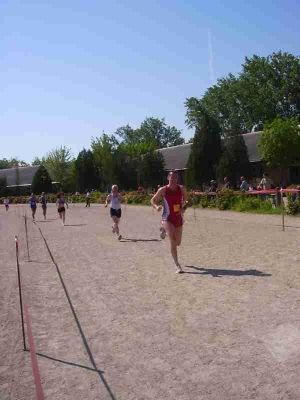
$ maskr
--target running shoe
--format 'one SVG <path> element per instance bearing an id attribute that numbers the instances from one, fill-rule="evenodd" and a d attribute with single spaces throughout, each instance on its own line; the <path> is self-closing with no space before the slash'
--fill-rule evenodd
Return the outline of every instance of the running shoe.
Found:
<path id="1" fill-rule="evenodd" d="M 177 267 L 176 273 L 179 274 L 185 273 L 184 272 L 181 267 L 179 263 L 176 267 Z"/>
<path id="2" fill-rule="evenodd" d="M 119 242 L 122 238 L 122 235 L 119 235 L 118 238 Z"/>
<path id="3" fill-rule="evenodd" d="M 160 232 L 160 235 L 161 239 L 165 239 L 166 235 L 166 231 L 162 226 L 160 229 L 161 234 Z"/>

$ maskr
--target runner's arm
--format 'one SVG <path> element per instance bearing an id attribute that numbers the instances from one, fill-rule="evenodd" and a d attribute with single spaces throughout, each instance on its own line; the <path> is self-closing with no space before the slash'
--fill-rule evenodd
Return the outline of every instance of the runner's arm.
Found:
<path id="1" fill-rule="evenodd" d="M 111 195 L 108 195 L 106 199 L 105 206 L 106 208 L 111 199 Z"/>
<path id="2" fill-rule="evenodd" d="M 183 197 L 183 207 L 182 207 L 185 211 L 187 207 L 190 206 L 190 201 L 188 193 L 185 187 L 182 186 L 181 189 Z"/>
<path id="3" fill-rule="evenodd" d="M 151 203 L 152 207 L 159 211 L 162 209 L 162 206 L 157 204 L 163 199 L 165 193 L 165 189 L 164 188 L 160 188 L 153 197 L 152 196 Z"/>

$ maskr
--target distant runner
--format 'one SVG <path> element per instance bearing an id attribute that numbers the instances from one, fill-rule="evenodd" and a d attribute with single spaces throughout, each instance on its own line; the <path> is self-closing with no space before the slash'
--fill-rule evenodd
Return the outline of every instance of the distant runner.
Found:
<path id="1" fill-rule="evenodd" d="M 178 179 L 178 175 L 176 171 L 171 171 L 168 175 L 169 184 L 159 189 L 156 194 L 152 197 L 151 202 L 152 206 L 158 211 L 163 210 L 162 217 L 161 238 L 164 239 L 168 234 L 171 246 L 171 253 L 177 268 L 177 273 L 184 273 L 178 260 L 177 247 L 180 246 L 182 237 L 183 215 L 188 204 L 188 194 L 185 188 L 177 183 Z M 157 204 L 163 199 L 163 206 Z"/>
<path id="2" fill-rule="evenodd" d="M 4 205 L 7 213 L 9 210 L 9 199 L 7 198 L 6 197 L 3 201 L 3 202 Z"/>
<path id="3" fill-rule="evenodd" d="M 34 194 L 32 192 L 31 195 L 29 199 L 30 207 L 31 208 L 33 221 L 35 221 L 35 215 L 37 207 L 37 200 Z"/>
<path id="4" fill-rule="evenodd" d="M 86 193 L 86 206 L 84 207 L 90 207 L 90 199 L 91 201 L 90 197 L 90 193 L 88 190 Z"/>
<path id="5" fill-rule="evenodd" d="M 118 186 L 117 185 L 113 185 L 111 191 L 111 192 L 107 197 L 105 205 L 106 208 L 108 204 L 110 201 L 110 214 L 112 219 L 114 223 L 112 227 L 112 232 L 117 234 L 118 238 L 118 240 L 122 240 L 122 235 L 120 235 L 119 230 L 119 225 L 121 217 L 121 195 L 118 190 Z"/>
<path id="6" fill-rule="evenodd" d="M 65 208 L 66 202 L 64 199 L 64 195 L 63 193 L 59 193 L 57 196 L 57 200 L 56 203 L 57 209 L 59 216 L 62 221 L 62 225 L 65 226 L 65 218 L 66 210 Z"/>
<path id="7" fill-rule="evenodd" d="M 40 201 L 43 211 L 43 215 L 45 220 L 46 220 L 47 204 L 47 198 L 44 191 L 43 193 L 42 191 L 42 196 L 40 197 Z"/>

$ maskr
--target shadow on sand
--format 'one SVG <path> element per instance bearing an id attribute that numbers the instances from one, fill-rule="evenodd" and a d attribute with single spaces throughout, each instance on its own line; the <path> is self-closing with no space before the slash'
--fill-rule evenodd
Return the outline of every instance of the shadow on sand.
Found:
<path id="1" fill-rule="evenodd" d="M 128 242 L 126 243 L 133 242 L 159 242 L 162 240 L 158 239 L 141 239 L 127 238 L 123 237 L 121 240 L 121 242 L 125 243 Z"/>
<path id="2" fill-rule="evenodd" d="M 66 224 L 63 226 L 68 227 L 82 226 L 86 226 L 88 224 Z"/>
<path id="3" fill-rule="evenodd" d="M 194 270 L 196 271 L 183 271 L 187 274 L 195 274 L 206 275 L 210 275 L 214 277 L 231 276 L 251 276 L 268 277 L 273 275 L 271 274 L 265 273 L 261 271 L 255 269 L 245 270 L 220 269 L 212 269 L 204 268 L 193 266 L 185 266 L 185 268 L 189 268 Z"/>

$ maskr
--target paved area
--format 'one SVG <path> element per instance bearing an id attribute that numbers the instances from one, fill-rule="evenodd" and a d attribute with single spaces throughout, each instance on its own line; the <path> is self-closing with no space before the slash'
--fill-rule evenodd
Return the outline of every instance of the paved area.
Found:
<path id="1" fill-rule="evenodd" d="M 28 235 L 30 258 L 28 263 L 23 213 L 28 207 L 12 205 L 9 214 L 0 209 L 1 246 L 0 313 L 0 396 L 1 400 L 15 399 L 30 400 L 36 398 L 29 351 L 23 352 L 17 281 L 14 236 L 19 235 L 24 300 L 29 308 L 45 399 L 100 400 L 239 400 L 244 399 L 275 400 L 300 399 L 300 245 L 300 219 L 286 218 L 287 230 L 282 232 L 280 215 L 265 216 L 205 210 L 196 210 L 196 220 L 192 209 L 187 210 L 183 241 L 179 255 L 186 274 L 177 275 L 171 261 L 168 241 L 159 239 L 159 215 L 149 207 L 126 206 L 123 210 L 121 230 L 124 239 L 120 243 L 112 233 L 108 209 L 94 204 L 88 209 L 77 203 L 67 211 L 66 227 L 61 226 L 54 206 L 49 205 L 48 218 L 44 223 L 40 207 L 35 225 L 28 219 Z"/>

